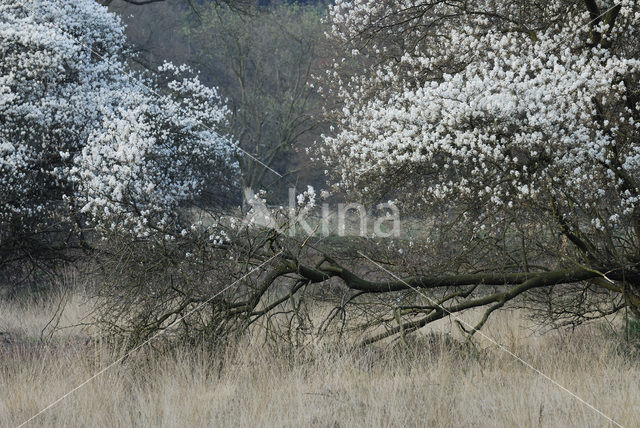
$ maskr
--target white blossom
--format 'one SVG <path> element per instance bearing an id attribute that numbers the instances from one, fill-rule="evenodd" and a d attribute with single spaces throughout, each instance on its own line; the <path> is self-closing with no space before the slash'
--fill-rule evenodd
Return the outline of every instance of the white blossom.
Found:
<path id="1" fill-rule="evenodd" d="M 413 199 L 455 203 L 471 198 L 483 201 L 485 211 L 493 213 L 526 203 L 548 205 L 550 198 L 569 205 L 568 195 L 582 207 L 595 206 L 606 198 L 611 204 L 606 209 L 621 215 L 634 210 L 639 190 L 636 179 L 640 174 L 640 133 L 634 125 L 640 118 L 640 106 L 627 101 L 638 97 L 640 68 L 640 26 L 638 1 L 603 2 L 601 26 L 592 29 L 592 17 L 582 6 L 560 1 L 546 2 L 537 13 L 549 19 L 541 25 L 532 14 L 530 23 L 513 24 L 509 17 L 521 16 L 519 2 L 469 1 L 463 8 L 455 2 L 418 2 L 407 0 L 355 0 L 337 1 L 330 11 L 331 37 L 353 47 L 348 52 L 359 57 L 368 68 L 360 75 L 340 73 L 342 60 L 335 60 L 334 78 L 329 78 L 341 103 L 336 134 L 324 136 L 320 157 L 337 168 L 337 184 L 350 188 L 381 188 L 391 180 Z M 605 19 L 613 20 L 611 12 L 616 12 L 615 25 L 606 24 Z M 386 43 L 393 54 L 384 54 L 381 44 Z M 601 42 L 594 42 L 594 34 L 599 31 Z M 395 34 L 401 34 L 402 42 L 396 42 Z M 392 28 L 388 34 L 380 31 L 385 28 Z"/>
<path id="2" fill-rule="evenodd" d="M 0 222 L 28 222 L 35 218 L 72 217 L 81 213 L 82 221 L 100 229 L 120 229 L 145 237 L 151 228 L 162 229 L 175 223 L 177 209 L 199 195 L 204 186 L 217 182 L 221 190 L 232 184 L 237 169 L 232 141 L 222 132 L 227 111 L 215 89 L 204 87 L 188 68 L 165 63 L 155 75 L 144 77 L 131 71 L 126 63 L 124 28 L 119 18 L 93 0 L 3 0 L 0 4 L 0 181 Z"/>

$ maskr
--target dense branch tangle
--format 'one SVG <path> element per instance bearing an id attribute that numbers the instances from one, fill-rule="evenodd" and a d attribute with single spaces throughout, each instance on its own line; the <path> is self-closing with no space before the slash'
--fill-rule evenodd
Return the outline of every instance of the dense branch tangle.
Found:
<path id="1" fill-rule="evenodd" d="M 287 337 L 296 334 L 336 332 L 342 335 L 346 316 L 351 318 L 346 328 L 363 333 L 360 344 L 365 345 L 398 335 L 406 335 L 443 318 L 476 308 L 484 311 L 477 324 L 465 332 L 471 336 L 483 326 L 493 312 L 505 306 L 520 306 L 527 293 L 570 285 L 585 290 L 594 286 L 609 293 L 602 296 L 614 309 L 605 309 L 598 314 L 607 315 L 628 305 L 636 308 L 640 303 L 638 297 L 628 289 L 640 280 L 640 273 L 634 265 L 624 269 L 601 266 L 597 268 L 574 265 L 559 266 L 552 270 L 542 270 L 514 271 L 515 266 L 501 270 L 466 273 L 425 273 L 401 278 L 383 271 L 398 272 L 402 262 L 400 258 L 386 257 L 384 270 L 372 265 L 366 257 L 353 258 L 347 254 L 336 254 L 334 243 L 326 245 L 334 254 L 330 257 L 315 249 L 300 251 L 301 240 L 280 236 L 274 231 L 250 232 L 251 239 L 247 239 L 233 251 L 246 254 L 242 264 L 249 270 L 286 248 L 285 253 L 253 278 L 208 302 L 209 296 L 227 282 L 232 282 L 233 276 L 222 277 L 213 282 L 205 269 L 218 276 L 227 268 L 229 273 L 237 270 L 232 263 L 221 266 L 222 259 L 214 256 L 201 265 L 191 266 L 183 261 L 174 273 L 169 272 L 172 282 L 169 287 L 159 286 L 157 291 L 166 297 L 155 296 L 148 303 L 157 305 L 153 311 L 144 303 L 141 314 L 146 321 L 137 323 L 139 339 L 145 338 L 208 300 L 207 307 L 196 316 L 183 320 L 183 326 L 197 336 L 199 330 L 215 332 L 214 337 L 222 338 L 234 334 L 242 334 L 253 324 L 261 325 L 270 336 Z M 327 289 L 328 299 L 334 307 L 315 325 L 311 320 L 311 311 L 305 308 L 318 303 L 317 295 Z M 162 253 L 155 262 L 144 260 L 147 266 L 165 265 L 174 256 Z M 581 314 L 584 320 L 596 317 L 595 310 L 588 310 Z M 145 276 L 140 283 L 154 283 L 163 280 Z M 128 292 L 139 297 L 139 291 L 127 287 Z M 627 300 L 621 304 L 616 295 L 624 295 Z M 130 269 L 113 273 L 119 278 Z M 434 267 L 434 272 L 442 272 L 442 268 Z M 161 270 L 164 279 L 168 272 Z"/>
<path id="2" fill-rule="evenodd" d="M 588 269 L 579 267 L 540 272 L 475 273 L 471 274 L 431 276 L 425 275 L 389 280 L 369 280 L 340 265 L 330 258 L 322 258 L 320 262 L 314 266 L 307 265 L 292 257 L 284 261 L 280 272 L 295 273 L 294 286 L 291 290 L 291 295 L 295 294 L 303 285 L 312 284 L 321 286 L 333 279 L 338 279 L 343 286 L 355 292 L 353 296 L 361 299 L 367 296 L 384 294 L 392 297 L 403 291 L 415 292 L 416 297 L 427 297 L 433 290 L 442 289 L 447 291 L 441 299 L 429 298 L 424 305 L 396 305 L 400 321 L 394 326 L 365 338 L 361 343 L 366 345 L 402 333 L 407 334 L 445 317 L 474 308 L 485 308 L 485 312 L 477 325 L 466 333 L 472 334 L 482 327 L 492 312 L 531 290 L 559 285 L 592 282 L 618 293 L 622 293 L 624 281 L 638 280 L 638 271 L 603 273 L 594 269 Z M 279 299 L 254 315 L 260 316 L 285 300 Z M 268 277 L 268 284 L 273 283 L 273 277 Z M 633 296 L 634 304 L 638 304 L 638 298 Z M 382 316 L 379 324 L 385 323 Z M 368 260 L 364 259 L 360 262 L 366 264 Z M 410 321 L 405 321 L 406 316 L 410 317 Z"/>

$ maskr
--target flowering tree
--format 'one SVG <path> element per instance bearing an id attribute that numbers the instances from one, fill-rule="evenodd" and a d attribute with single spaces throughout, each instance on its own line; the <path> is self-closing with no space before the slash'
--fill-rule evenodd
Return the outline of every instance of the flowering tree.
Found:
<path id="1" fill-rule="evenodd" d="M 0 220 L 0 266 L 15 259 L 57 256 L 80 233 L 87 230 L 124 232 L 134 237 L 144 237 L 154 232 L 170 233 L 182 228 L 179 208 L 196 199 L 204 184 L 214 179 L 222 192 L 232 185 L 237 169 L 232 141 L 221 132 L 227 112 L 215 90 L 204 86 L 186 68 L 165 64 L 156 75 L 144 77 L 131 72 L 123 58 L 124 42 L 123 27 L 119 19 L 93 0 L 72 1 L 62 0 L 7 0 L 0 5 Z"/>
<path id="2" fill-rule="evenodd" d="M 411 278 L 380 281 L 368 279 L 329 258 L 315 269 L 298 267 L 310 280 L 319 281 L 338 276 L 348 287 L 362 293 L 386 293 L 414 289 L 435 291 L 445 287 L 462 287 L 459 291 L 437 299 L 443 306 L 411 304 L 403 308 L 402 316 L 411 318 L 381 336 L 415 329 L 457 311 L 487 305 L 488 313 L 523 295 L 544 298 L 554 316 L 565 321 L 578 322 L 626 307 L 640 309 L 640 185 L 637 179 L 640 172 L 640 4 L 636 1 L 444 1 L 356 0 L 338 2 L 330 9 L 331 36 L 345 45 L 349 55 L 337 59 L 327 73 L 324 91 L 339 95 L 341 107 L 335 112 L 337 133 L 325 137 L 321 157 L 336 169 L 336 185 L 360 193 L 363 199 L 396 198 L 409 210 L 419 211 L 438 225 L 420 260 L 421 268 L 403 266 L 415 273 Z M 363 66 L 364 72 L 353 73 L 354 64 Z M 574 305 L 570 308 L 553 305 L 560 301 Z"/>

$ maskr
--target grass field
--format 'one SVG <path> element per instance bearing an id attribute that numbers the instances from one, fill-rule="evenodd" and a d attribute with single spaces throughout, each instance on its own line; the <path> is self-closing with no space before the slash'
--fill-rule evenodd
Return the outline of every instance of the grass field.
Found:
<path id="1" fill-rule="evenodd" d="M 477 351 L 468 352 L 445 334 L 456 329 L 448 320 L 436 326 L 438 332 L 427 332 L 412 342 L 383 345 L 362 351 L 330 350 L 311 346 L 299 357 L 248 340 L 224 355 L 212 355 L 200 350 L 180 351 L 152 359 L 143 351 L 112 367 L 32 420 L 27 426 L 93 426 L 116 427 L 141 426 L 309 426 L 332 427 L 370 426 L 507 427 L 603 427 L 616 425 L 482 337 L 477 338 Z M 18 426 L 122 355 L 119 350 L 89 339 L 94 332 L 76 327 L 58 331 L 49 341 L 40 341 L 41 330 L 49 321 L 59 302 L 56 298 L 44 304 L 0 302 L 0 414 L 0 426 Z M 640 357 L 614 333 L 619 330 L 604 323 L 541 335 L 532 332 L 531 325 L 519 313 L 504 311 L 488 322 L 484 332 L 624 427 L 640 426 Z M 76 324 L 90 308 L 78 295 L 69 298 L 59 325 Z"/>

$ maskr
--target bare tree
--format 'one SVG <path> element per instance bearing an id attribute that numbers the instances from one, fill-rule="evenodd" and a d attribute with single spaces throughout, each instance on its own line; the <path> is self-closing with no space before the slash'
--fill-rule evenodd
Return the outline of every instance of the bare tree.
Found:
<path id="1" fill-rule="evenodd" d="M 323 11 L 321 7 L 281 4 L 275 3 L 267 7 L 254 9 L 250 14 L 239 13 L 227 7 L 213 6 L 200 11 L 200 24 L 187 29 L 192 61 L 221 87 L 225 95 L 229 98 L 232 111 L 231 129 L 240 146 L 254 157 L 243 156 L 239 159 L 243 173 L 243 186 L 255 189 L 262 187 L 271 190 L 271 183 L 278 179 L 266 166 L 288 174 L 296 173 L 292 158 L 294 150 L 317 125 L 318 107 L 314 89 L 309 85 L 313 69 L 316 65 L 324 32 L 320 21 Z"/>

